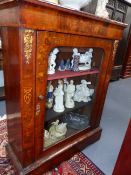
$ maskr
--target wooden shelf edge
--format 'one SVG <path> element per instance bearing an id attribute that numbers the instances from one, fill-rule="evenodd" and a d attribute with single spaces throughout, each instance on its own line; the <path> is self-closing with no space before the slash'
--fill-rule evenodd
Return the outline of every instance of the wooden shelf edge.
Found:
<path id="1" fill-rule="evenodd" d="M 57 70 L 55 74 L 49 75 L 48 76 L 47 80 L 53 80 L 66 78 L 70 78 L 78 76 L 81 76 L 93 74 L 98 74 L 99 72 L 99 70 L 97 69 L 90 69 L 92 70 L 82 71 L 77 72 L 69 71 L 59 71 Z"/>

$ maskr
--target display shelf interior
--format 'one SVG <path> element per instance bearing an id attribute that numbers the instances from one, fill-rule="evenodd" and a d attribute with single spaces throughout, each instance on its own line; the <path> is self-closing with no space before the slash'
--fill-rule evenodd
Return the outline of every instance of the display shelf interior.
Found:
<path id="1" fill-rule="evenodd" d="M 55 74 L 49 75 L 48 76 L 47 80 L 54 80 L 58 79 L 67 78 L 73 77 L 86 75 L 93 74 L 98 74 L 99 72 L 99 70 L 97 69 L 92 69 L 90 70 L 84 71 L 74 72 L 69 70 L 63 71 L 59 71 L 57 70 Z"/>
<path id="2" fill-rule="evenodd" d="M 88 124 L 79 130 L 74 129 L 69 127 L 67 127 L 67 132 L 65 136 L 59 140 L 58 140 L 50 145 L 46 146 L 44 144 L 44 149 L 48 149 L 49 147 L 54 145 L 57 144 L 57 143 L 62 141 L 74 135 L 79 132 L 84 130 L 90 127 L 89 123 L 86 123 Z"/>
<path id="3" fill-rule="evenodd" d="M 52 109 L 50 109 L 46 110 L 45 121 L 46 122 L 50 121 L 62 115 L 63 114 L 74 111 L 86 106 L 90 108 L 91 109 L 92 102 L 75 102 L 75 107 L 73 108 L 65 108 L 65 110 L 64 111 L 60 113 L 56 112 Z"/>

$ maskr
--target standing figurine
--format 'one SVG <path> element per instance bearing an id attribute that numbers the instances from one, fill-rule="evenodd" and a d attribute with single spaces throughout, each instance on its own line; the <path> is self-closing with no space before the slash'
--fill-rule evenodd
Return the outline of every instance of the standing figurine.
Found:
<path id="1" fill-rule="evenodd" d="M 55 69 L 56 63 L 55 62 L 57 53 L 59 52 L 58 48 L 56 48 L 50 53 L 48 63 L 48 74 L 54 74 L 55 73 Z"/>
<path id="2" fill-rule="evenodd" d="M 56 87 L 56 88 L 53 94 L 54 94 L 55 98 L 55 103 L 54 108 L 53 108 L 55 112 L 63 112 L 65 108 L 64 109 L 63 100 L 64 93 L 63 90 L 63 84 L 61 80 L 59 80 L 58 83 L 58 87 Z"/>
<path id="3" fill-rule="evenodd" d="M 97 5 L 96 11 L 95 14 L 96 15 L 100 17 L 109 18 L 109 15 L 106 9 L 106 5 L 108 2 L 108 0 L 98 0 Z"/>
<path id="4" fill-rule="evenodd" d="M 54 88 L 51 81 L 50 81 L 47 88 L 47 99 L 46 106 L 48 109 L 52 108 L 53 102 L 53 92 Z"/>
<path id="5" fill-rule="evenodd" d="M 75 90 L 75 88 L 74 81 L 72 80 L 70 80 L 70 84 L 67 85 L 66 91 L 65 104 L 66 108 L 73 108 L 75 106 L 73 98 Z"/>
<path id="6" fill-rule="evenodd" d="M 65 71 L 65 67 L 64 60 L 62 59 L 59 66 L 58 70 L 61 71 Z"/>
<path id="7" fill-rule="evenodd" d="M 73 71 L 79 71 L 79 63 L 80 57 L 80 53 L 78 53 L 78 49 L 76 48 L 74 48 L 73 51 L 73 56 L 72 54 L 73 60 L 72 58 L 71 65 L 72 63 L 71 67 Z"/>
<path id="8" fill-rule="evenodd" d="M 65 66 L 65 70 L 70 70 L 71 69 L 70 60 L 71 59 L 67 59 Z"/>

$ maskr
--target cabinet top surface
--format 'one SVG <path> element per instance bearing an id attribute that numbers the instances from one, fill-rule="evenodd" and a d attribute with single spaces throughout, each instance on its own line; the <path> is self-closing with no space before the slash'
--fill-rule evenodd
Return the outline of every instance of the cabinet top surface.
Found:
<path id="1" fill-rule="evenodd" d="M 82 35 L 87 36 L 91 36 L 103 38 L 114 39 L 121 39 L 123 30 L 127 25 L 127 24 L 122 23 L 108 19 L 98 17 L 92 14 L 85 12 L 63 7 L 62 6 L 47 2 L 48 1 L 34 0 L 0 0 L 0 26 L 15 27 L 21 27 L 33 29 L 37 30 L 41 30 L 57 32 L 64 33 Z"/>
<path id="2" fill-rule="evenodd" d="M 101 21 L 114 24 L 125 27 L 128 25 L 117 21 L 116 21 L 109 19 L 104 18 L 96 16 L 97 15 L 92 14 L 82 11 L 80 11 L 73 9 L 61 6 L 62 5 L 57 5 L 57 4 L 42 0 L 0 0 L 0 9 L 3 4 L 6 9 L 8 7 L 8 4 L 15 3 L 17 3 L 18 6 L 19 2 L 21 4 L 22 2 L 25 3 L 23 2 L 27 3 L 31 3 L 33 5 L 37 6 L 41 6 L 43 8 L 49 8 L 54 9 L 58 11 L 59 11 L 63 12 L 62 11 L 73 15 L 73 14 L 81 17 L 88 18 L 98 21 Z M 7 4 L 7 7 L 6 6 Z"/>

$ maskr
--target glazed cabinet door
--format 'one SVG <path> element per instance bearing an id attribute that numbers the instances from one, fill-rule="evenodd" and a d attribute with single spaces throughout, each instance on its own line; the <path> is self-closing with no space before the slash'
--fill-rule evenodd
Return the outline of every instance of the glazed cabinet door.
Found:
<path id="1" fill-rule="evenodd" d="M 99 130 L 100 131 L 99 125 L 106 92 L 109 80 L 112 63 L 112 56 L 109 51 L 113 49 L 112 46 L 113 42 L 112 40 L 108 40 L 82 36 L 40 31 L 37 34 L 37 44 L 36 67 L 36 101 L 35 136 L 35 148 L 36 158 L 44 156 L 46 161 L 50 159 L 53 155 L 55 156 L 61 152 L 69 149 L 79 143 L 88 141 L 88 137 Z"/>

